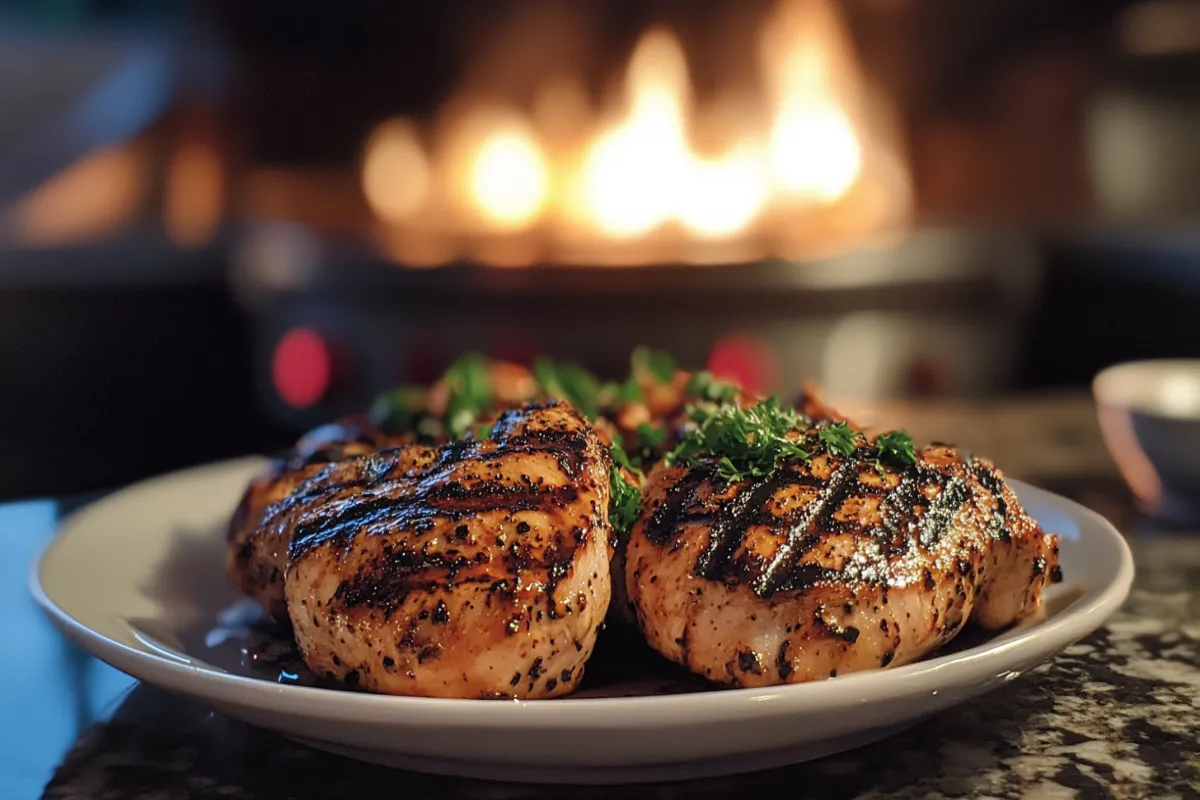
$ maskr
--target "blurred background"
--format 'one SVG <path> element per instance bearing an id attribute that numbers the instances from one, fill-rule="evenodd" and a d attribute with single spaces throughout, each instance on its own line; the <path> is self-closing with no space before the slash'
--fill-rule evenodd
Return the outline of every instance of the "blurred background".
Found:
<path id="1" fill-rule="evenodd" d="M 106 488 L 173 467 L 285 445 L 302 429 L 366 404 L 377 389 L 431 377 L 466 348 L 524 361 L 539 353 L 577 360 L 608 377 L 623 374 L 630 348 L 642 343 L 671 350 L 685 368 L 705 366 L 758 388 L 793 392 L 810 376 L 837 402 L 939 397 L 971 402 L 1036 390 L 1085 386 L 1101 366 L 1137 357 L 1200 356 L 1200 47 L 1200 5 L 1189 0 L 586 0 L 409 0 L 255 0 L 0 0 L 0 498 Z"/>

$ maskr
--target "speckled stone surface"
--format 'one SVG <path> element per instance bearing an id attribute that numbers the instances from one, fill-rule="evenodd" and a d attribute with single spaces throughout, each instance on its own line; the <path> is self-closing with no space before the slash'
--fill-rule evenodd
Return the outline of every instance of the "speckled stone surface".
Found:
<path id="1" fill-rule="evenodd" d="M 427 798 L 770 797 L 851 799 L 1032 798 L 1200 798 L 1200 534 L 1156 532 L 1129 517 L 1127 497 L 1110 476 L 1054 468 L 1041 475 L 1033 468 L 1009 470 L 1099 509 L 1130 533 L 1139 575 L 1129 602 L 1105 627 L 1047 664 L 992 694 L 947 711 L 909 731 L 869 747 L 816 762 L 767 772 L 687 783 L 613 787 L 540 786 L 492 783 L 430 776 L 370 766 L 321 753 L 226 718 L 199 705 L 144 686 L 137 687 L 109 719 L 88 729 L 67 755 L 44 792 L 47 799 L 69 800 L 267 800 Z M 1097 442 L 1086 429 L 1078 438 L 1093 453 Z M 1071 421 L 1086 413 L 1078 405 Z"/>

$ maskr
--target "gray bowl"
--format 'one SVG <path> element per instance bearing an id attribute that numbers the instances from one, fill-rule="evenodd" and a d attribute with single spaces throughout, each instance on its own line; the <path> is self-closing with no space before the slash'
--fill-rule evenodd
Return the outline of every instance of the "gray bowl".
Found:
<path id="1" fill-rule="evenodd" d="M 1095 377 L 1093 387 L 1101 428 L 1108 448 L 1144 512 L 1156 517 L 1185 524 L 1200 521 L 1200 360 L 1154 360 L 1120 364 L 1107 368 Z"/>

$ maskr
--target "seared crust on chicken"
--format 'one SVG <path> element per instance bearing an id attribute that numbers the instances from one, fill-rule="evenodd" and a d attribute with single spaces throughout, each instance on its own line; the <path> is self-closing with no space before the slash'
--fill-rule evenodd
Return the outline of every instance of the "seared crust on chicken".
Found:
<path id="1" fill-rule="evenodd" d="M 304 660 L 315 671 L 379 693 L 445 697 L 551 697 L 570 692 L 581 677 L 610 600 L 609 456 L 590 425 L 567 404 L 551 404 L 507 412 L 500 417 L 489 440 L 386 450 L 329 464 L 268 513 L 274 526 L 290 532 L 290 560 L 285 579 L 287 607 Z"/>
<path id="2" fill-rule="evenodd" d="M 646 641 L 663 655 L 710 679 L 732 685 L 755 686 L 808 681 L 849 672 L 912 662 L 953 638 L 970 618 L 988 630 L 1005 626 L 1035 611 L 1046 581 L 1059 579 L 1056 537 L 1042 533 L 990 462 L 963 456 L 950 447 L 934 446 L 917 452 L 917 465 L 901 468 L 877 463 L 873 449 L 863 445 L 847 459 L 825 452 L 812 431 L 802 445 L 815 456 L 809 462 L 787 461 L 769 478 L 726 483 L 706 463 L 694 468 L 659 466 L 650 474 L 641 518 L 633 529 L 626 557 L 626 586 Z"/>
<path id="3" fill-rule="evenodd" d="M 331 462 L 376 451 L 381 448 L 403 444 L 410 437 L 387 435 L 366 420 L 349 419 L 320 427 L 303 436 L 286 457 L 273 462 L 249 484 L 231 519 L 227 536 L 229 544 L 226 555 L 226 568 L 231 581 L 244 593 L 259 602 L 266 613 L 276 619 L 287 619 L 283 588 L 283 575 L 287 562 L 287 549 L 290 539 L 286 532 L 263 524 L 267 509 L 288 497 L 295 489 Z"/>

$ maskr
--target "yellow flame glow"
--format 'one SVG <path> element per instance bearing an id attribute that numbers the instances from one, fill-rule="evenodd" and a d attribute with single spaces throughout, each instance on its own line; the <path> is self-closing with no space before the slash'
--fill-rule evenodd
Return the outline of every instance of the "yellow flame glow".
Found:
<path id="1" fill-rule="evenodd" d="M 497 263 L 523 261 L 530 248 L 607 248 L 614 262 L 668 245 L 683 253 L 689 241 L 764 252 L 804 230 L 803 242 L 821 239 L 821 225 L 834 237 L 900 218 L 907 206 L 886 166 L 895 163 L 894 142 L 874 138 L 864 115 L 866 97 L 847 33 L 831 0 L 778 0 L 756 36 L 760 86 L 717 86 L 719 102 L 695 96 L 681 39 L 665 27 L 648 30 L 640 37 L 627 63 L 617 102 L 595 105 L 577 74 L 550 74 L 528 94 L 528 112 L 483 91 L 462 91 L 439 116 L 432 159 L 427 158 L 414 125 L 390 122 L 371 135 L 364 158 L 363 189 L 374 213 L 386 223 L 410 221 L 424 210 L 441 235 L 462 238 L 457 251 Z M 515 251 L 496 237 L 521 238 Z"/>
<path id="2" fill-rule="evenodd" d="M 764 179 L 762 158 L 751 146 L 743 146 L 718 159 L 696 159 L 689 166 L 688 174 L 678 198 L 678 213 L 680 221 L 688 231 L 701 238 L 723 238 L 733 236 L 749 226 L 764 208 L 768 199 L 768 188 Z"/>
<path id="3" fill-rule="evenodd" d="M 414 124 L 406 120 L 396 119 L 386 121 L 376 128 L 368 140 L 363 161 L 363 190 L 368 204 L 378 217 L 388 222 L 400 222 L 416 216 L 424 207 L 428 199 L 432 178 L 432 171 Z"/>
<path id="4" fill-rule="evenodd" d="M 548 169 L 536 139 L 528 126 L 513 121 L 492 131 L 480 142 L 469 167 L 471 199 L 474 206 L 489 223 L 500 229 L 513 230 L 525 228 L 537 221 L 547 201 L 549 184 Z"/>
<path id="5" fill-rule="evenodd" d="M 621 123 L 598 138 L 586 156 L 584 184 L 587 206 L 598 229 L 614 237 L 634 237 L 647 233 L 673 217 L 683 182 L 687 176 L 690 154 L 685 131 L 688 84 L 686 64 L 679 41 L 667 31 L 653 30 L 644 35 L 634 52 L 627 75 L 626 89 L 629 111 Z"/>
<path id="6" fill-rule="evenodd" d="M 835 105 L 818 103 L 807 107 L 798 103 L 782 109 L 772 128 L 769 145 L 769 158 L 775 185 L 785 194 L 801 199 L 831 204 L 847 193 L 858 177 L 862 166 L 862 155 L 858 139 L 848 118 Z"/>

